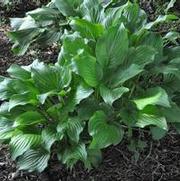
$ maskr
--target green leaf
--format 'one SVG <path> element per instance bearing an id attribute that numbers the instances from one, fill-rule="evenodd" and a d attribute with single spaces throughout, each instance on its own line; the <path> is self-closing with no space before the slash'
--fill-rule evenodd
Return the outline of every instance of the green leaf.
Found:
<path id="1" fill-rule="evenodd" d="M 80 0 L 56 0 L 54 1 L 56 6 L 59 10 L 64 16 L 74 16 L 76 15 L 75 6 L 76 5 L 78 4 L 79 6 Z"/>
<path id="2" fill-rule="evenodd" d="M 19 156 L 23 154 L 23 153 L 27 151 L 31 148 L 35 146 L 39 146 L 41 144 L 42 140 L 40 135 L 30 134 L 22 134 L 12 137 L 10 144 L 10 146 L 12 158 L 14 160 Z"/>
<path id="3" fill-rule="evenodd" d="M 151 88 L 146 91 L 144 96 L 141 98 L 133 100 L 139 110 L 141 110 L 147 106 L 148 105 L 159 105 L 165 107 L 170 107 L 169 99 L 167 94 L 165 90 L 160 87 L 154 87 L 156 88 Z"/>
<path id="4" fill-rule="evenodd" d="M 81 121 L 79 120 L 77 119 L 79 118 L 70 118 L 67 123 L 67 128 L 66 128 L 68 136 L 69 136 L 69 139 L 77 143 L 79 142 L 80 133 L 83 131 L 83 125 Z"/>
<path id="5" fill-rule="evenodd" d="M 103 34 L 104 30 L 103 26 L 100 24 L 94 24 L 86 20 L 82 19 L 76 19 L 78 18 L 74 19 L 73 19 L 70 24 L 71 24 L 72 28 L 80 33 L 82 37 L 95 40 Z"/>
<path id="6" fill-rule="evenodd" d="M 13 126 L 15 127 L 25 125 L 31 125 L 40 123 L 44 121 L 44 120 L 43 116 L 39 113 L 35 111 L 28 111 L 24 113 L 17 117 L 15 121 Z"/>
<path id="7" fill-rule="evenodd" d="M 36 66 L 32 67 L 32 77 L 36 86 L 39 90 L 42 93 L 46 93 L 55 90 L 58 92 L 63 88 L 62 71 L 60 67 L 50 66 L 49 64 L 49 66 L 42 63 L 37 63 Z"/>
<path id="8" fill-rule="evenodd" d="M 121 87 L 113 89 L 109 89 L 108 87 L 101 85 L 100 88 L 100 94 L 102 97 L 105 103 L 106 103 L 112 106 L 113 102 L 118 99 L 125 93 L 129 91 L 129 89 L 125 87 Z"/>
<path id="9" fill-rule="evenodd" d="M 74 99 L 73 99 L 75 103 L 75 104 L 79 104 L 82 100 L 88 98 L 94 91 L 94 90 L 84 83 L 83 82 L 79 84 L 76 89 Z"/>
<path id="10" fill-rule="evenodd" d="M 145 45 L 141 45 L 143 46 L 138 46 L 133 52 L 132 50 L 132 54 L 131 54 L 129 59 L 131 59 L 128 61 L 132 61 L 135 65 L 136 64 L 140 66 L 143 67 L 148 64 L 151 63 L 153 63 L 156 53 L 156 51 L 153 47 Z"/>
<path id="11" fill-rule="evenodd" d="M 21 67 L 17 65 L 13 64 L 15 65 L 11 65 L 11 66 L 7 71 L 12 78 L 15 78 L 23 80 L 27 80 L 31 78 L 31 73 L 27 71 Z"/>
<path id="12" fill-rule="evenodd" d="M 86 55 L 80 54 L 82 55 L 79 55 L 74 58 L 75 62 L 74 62 L 78 73 L 85 81 L 87 84 L 93 87 L 96 87 L 98 83 L 97 70 L 97 66 L 95 57 L 88 55 L 84 54 Z"/>
<path id="13" fill-rule="evenodd" d="M 151 127 L 151 131 L 152 137 L 154 140 L 158 140 L 162 138 L 166 135 L 167 131 L 158 127 Z"/>
<path id="14" fill-rule="evenodd" d="M 26 93 L 18 94 L 14 94 L 9 101 L 9 111 L 14 108 L 21 105 L 22 106 L 29 104 L 33 105 L 37 105 L 38 101 L 37 100 L 34 96 L 35 95 L 31 93 L 33 92 L 24 92 Z"/>
<path id="15" fill-rule="evenodd" d="M 98 41 L 96 47 L 96 54 L 97 60 L 103 69 L 108 68 L 106 67 L 113 68 L 114 68 L 118 66 L 123 63 L 126 57 L 128 52 L 128 48 L 129 44 L 127 31 L 123 24 L 119 25 L 121 26 L 110 27 L 107 31 Z"/>
<path id="16" fill-rule="evenodd" d="M 141 44 L 141 46 L 139 46 L 139 51 L 144 48 L 144 50 L 146 46 L 147 50 L 145 50 L 145 51 L 147 55 L 147 57 L 146 55 L 147 60 L 145 60 L 150 63 L 154 60 L 153 59 L 154 54 L 155 55 L 155 59 L 154 61 L 159 62 L 160 62 L 163 56 L 163 48 L 164 44 L 162 36 L 158 34 L 156 34 L 152 32 L 148 32 L 147 34 L 146 32 L 146 36 L 143 36 L 140 40 L 139 44 Z M 140 57 L 142 62 L 145 62 L 145 61 L 144 61 L 143 61 L 143 57 Z M 132 54 L 132 57 L 136 55 L 134 54 L 136 53 Z M 152 50 L 152 55 L 150 55 L 150 53 Z M 150 60 L 148 60 L 148 56 L 149 56 Z M 150 50 L 147 49 L 150 48 Z M 154 53 L 153 51 L 154 48 Z M 138 61 L 137 59 L 136 61 Z"/>
<path id="17" fill-rule="evenodd" d="M 97 111 L 91 118 L 89 121 L 88 125 L 88 129 L 89 133 L 93 138 L 93 139 L 90 145 L 90 149 L 98 149 L 105 148 L 111 145 L 111 144 L 115 145 L 119 143 L 122 140 L 123 136 L 123 130 L 118 127 L 114 125 L 111 125 L 107 123 L 107 118 L 103 111 Z"/>
<path id="18" fill-rule="evenodd" d="M 101 5 L 99 1 L 100 0 L 84 0 L 81 6 L 81 11 L 85 19 L 93 23 L 100 23 L 104 20 L 105 16 L 104 9 Z"/>
<path id="19" fill-rule="evenodd" d="M 4 117 L 0 117 L 0 140 L 4 140 L 9 139 L 12 137 L 14 130 L 13 125 L 13 121 L 9 120 L 8 119 Z"/>
<path id="20" fill-rule="evenodd" d="M 73 147 L 69 147 L 69 149 L 66 149 L 63 154 L 62 157 L 62 162 L 67 165 L 67 166 L 72 168 L 72 167 L 76 162 L 80 160 L 84 162 L 87 158 L 87 153 L 85 144 L 81 144 L 83 143 L 80 144 Z"/>
<path id="21" fill-rule="evenodd" d="M 180 123 L 180 109 L 177 105 L 173 104 L 171 108 L 162 108 L 161 111 L 162 113 L 166 118 L 169 123 Z"/>
<path id="22" fill-rule="evenodd" d="M 60 122 L 57 127 L 57 132 L 61 134 L 64 134 L 66 132 L 69 137 L 69 139 L 77 143 L 79 142 L 80 133 L 83 131 L 83 122 L 80 122 L 82 121 L 77 118 L 79 117 L 73 117 L 75 118 L 71 117 L 73 118 L 68 118 L 63 121 L 65 122 Z"/>
<path id="23" fill-rule="evenodd" d="M 119 69 L 115 72 L 114 72 L 110 78 L 110 84 L 112 87 L 116 87 L 123 84 L 123 83 L 132 78 L 136 76 L 142 72 L 143 70 L 143 68 L 141 66 L 134 64 L 131 65 L 127 67 L 128 66 L 125 66 Z"/>
<path id="24" fill-rule="evenodd" d="M 154 114 L 140 113 L 139 116 L 138 120 L 136 124 L 137 127 L 143 128 L 147 126 L 152 125 L 156 126 L 164 130 L 165 130 L 169 129 L 167 128 L 167 124 L 166 119 L 162 116 Z"/>
<path id="25" fill-rule="evenodd" d="M 13 80 L 9 78 L 1 77 L 2 79 L 0 81 L 0 100 L 4 100 L 8 99 L 17 92 L 14 90 L 13 81 Z"/>
<path id="26" fill-rule="evenodd" d="M 36 37 L 39 35 L 40 31 L 38 28 L 31 28 L 27 29 L 23 29 L 15 31 L 8 32 L 8 37 L 9 35 L 10 40 L 14 42 L 14 44 L 12 48 L 13 52 L 18 55 L 24 55 L 27 50 L 32 42 L 35 38 Z"/>
<path id="27" fill-rule="evenodd" d="M 86 41 L 80 36 L 78 32 L 74 32 L 73 34 L 65 34 L 63 38 L 63 48 L 62 46 L 61 51 L 59 55 L 59 64 L 64 64 L 67 60 L 67 63 L 70 63 L 70 60 L 74 58 L 74 56 L 76 56 L 80 50 L 84 49 L 84 51 L 90 53 L 88 54 L 92 54 L 92 50 L 91 49 L 88 45 Z M 65 60 L 65 62 L 61 60 L 64 58 Z"/>
<path id="28" fill-rule="evenodd" d="M 37 150 L 29 150 L 27 151 L 23 154 L 24 155 L 20 157 L 17 164 L 20 170 L 28 170 L 32 172 L 32 171 L 36 171 L 40 172 L 44 171 L 44 170 L 47 166 L 49 158 L 50 158 L 50 154 L 46 151 L 41 150 L 35 151 Z"/>
<path id="29" fill-rule="evenodd" d="M 101 150 L 97 149 L 87 149 L 87 154 L 88 152 L 87 157 L 87 159 L 84 163 L 86 168 L 91 169 L 93 167 L 99 167 L 97 166 L 101 163 L 102 159 L 102 155 Z"/>
<path id="30" fill-rule="evenodd" d="M 44 142 L 44 146 L 48 152 L 49 151 L 50 151 L 51 148 L 55 141 L 59 141 L 62 140 L 63 136 L 63 134 L 61 133 L 57 133 L 56 129 L 52 126 L 44 129 L 43 128 L 42 135 L 42 141 Z"/>

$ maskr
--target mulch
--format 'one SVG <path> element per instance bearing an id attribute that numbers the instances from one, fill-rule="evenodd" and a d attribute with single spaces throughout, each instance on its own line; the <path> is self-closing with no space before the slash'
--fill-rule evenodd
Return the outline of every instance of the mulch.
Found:
<path id="1" fill-rule="evenodd" d="M 110 147 L 103 151 L 103 160 L 99 167 L 90 171 L 85 170 L 82 164 L 78 163 L 73 170 L 68 170 L 65 166 L 53 159 L 50 161 L 49 166 L 43 173 L 30 173 L 22 171 L 17 171 L 16 164 L 11 160 L 8 146 L 4 145 L 0 145 L 0 181 L 74 181 L 144 181 L 180 181 L 180 135 L 176 134 L 172 129 L 166 137 L 159 141 L 152 141 L 151 136 L 146 133 L 141 133 L 141 139 L 147 142 L 147 147 L 140 154 L 139 161 L 134 161 L 133 154 L 127 148 L 127 140 L 123 140 L 123 142 L 114 147 Z M 11 51 L 11 44 L 5 34 L 9 28 L 8 24 L 0 27 L 0 75 L 6 75 L 6 71 L 9 66 L 14 63 L 21 65 L 26 65 L 31 63 L 33 59 L 39 59 L 46 62 L 54 62 L 57 58 L 58 52 L 50 47 L 45 49 L 41 50 L 35 48 L 24 55 L 25 56 L 19 57 L 15 56 Z M 151 19 L 156 18 L 154 7 L 150 0 L 145 1 L 141 0 L 141 5 L 146 11 Z M 170 27 L 165 26 L 165 30 L 168 31 Z M 180 26 L 175 25 L 178 30 Z"/>

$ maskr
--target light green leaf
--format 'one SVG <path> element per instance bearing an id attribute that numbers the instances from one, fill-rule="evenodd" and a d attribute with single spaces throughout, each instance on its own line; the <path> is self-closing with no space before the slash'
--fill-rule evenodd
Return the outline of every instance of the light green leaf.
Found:
<path id="1" fill-rule="evenodd" d="M 154 87 L 156 88 L 151 88 L 146 91 L 144 96 L 141 98 L 133 100 L 133 101 L 136 105 L 139 110 L 141 110 L 147 106 L 148 105 L 159 105 L 165 107 L 170 107 L 169 99 L 167 94 L 165 90 L 160 87 Z"/>
<path id="2" fill-rule="evenodd" d="M 32 171 L 36 171 L 40 172 L 45 171 L 43 170 L 47 167 L 49 158 L 50 158 L 50 154 L 48 152 L 41 150 L 35 151 L 37 150 L 29 150 L 25 152 L 24 155 L 20 157 L 17 164 L 20 170 L 28 170 L 32 172 Z"/>
<path id="3" fill-rule="evenodd" d="M 121 87 L 113 89 L 109 89 L 109 88 L 103 85 L 101 85 L 100 88 L 100 94 L 105 102 L 106 103 L 112 106 L 113 102 L 118 99 L 125 93 L 129 91 L 129 89 L 125 87 Z"/>

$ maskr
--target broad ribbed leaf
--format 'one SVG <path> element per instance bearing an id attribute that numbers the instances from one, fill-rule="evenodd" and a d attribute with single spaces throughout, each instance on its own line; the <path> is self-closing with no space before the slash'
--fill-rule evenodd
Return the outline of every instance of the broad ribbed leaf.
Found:
<path id="1" fill-rule="evenodd" d="M 143 128 L 150 125 L 153 125 L 165 130 L 169 129 L 167 128 L 167 124 L 166 120 L 163 116 L 155 115 L 148 114 L 144 113 L 140 113 L 139 116 L 138 120 L 136 124 L 136 126 L 141 127 L 139 128 Z"/>
<path id="2" fill-rule="evenodd" d="M 103 111 L 97 111 L 91 118 L 88 125 L 88 130 L 93 139 L 90 145 L 90 148 L 93 149 L 98 149 L 105 148 L 113 144 L 114 145 L 118 144 L 122 139 L 123 137 L 123 130 L 118 127 L 114 125 L 111 125 L 107 123 L 107 118 Z"/>
<path id="3" fill-rule="evenodd" d="M 81 6 L 81 10 L 83 15 L 85 19 L 93 23 L 101 23 L 104 19 L 105 16 L 104 9 L 100 4 L 99 0 L 84 0 Z"/>
<path id="4" fill-rule="evenodd" d="M 40 31 L 38 28 L 31 28 L 27 29 L 23 29 L 21 30 L 8 32 L 8 35 L 10 39 L 14 42 L 14 44 L 12 48 L 13 52 L 18 55 L 24 55 L 27 50 L 32 42 L 33 39 L 39 35 Z"/>
<path id="5" fill-rule="evenodd" d="M 45 118 L 39 113 L 35 111 L 30 111 L 26 112 L 17 117 L 14 123 L 15 128 L 16 126 L 29 125 L 40 123 L 43 121 L 44 121 Z"/>
<path id="6" fill-rule="evenodd" d="M 50 91 L 58 89 L 59 90 L 61 90 L 61 78 L 60 69 L 58 70 L 57 68 L 48 66 L 46 65 L 39 64 L 39 67 L 33 67 L 32 72 L 32 77 L 37 87 L 41 92 L 42 93 L 50 92 Z"/>
<path id="7" fill-rule="evenodd" d="M 80 134 L 83 130 L 83 125 L 81 121 L 79 120 L 77 119 L 79 118 L 70 118 L 67 123 L 67 127 L 66 130 L 70 140 L 71 140 L 77 143 L 79 142 L 79 138 Z"/>
<path id="8" fill-rule="evenodd" d="M 76 90 L 74 98 L 75 104 L 79 104 L 82 100 L 89 97 L 94 91 L 94 90 L 84 83 L 82 81 L 82 83 L 78 85 Z"/>
<path id="9" fill-rule="evenodd" d="M 143 70 L 141 66 L 134 64 L 133 64 L 128 67 L 124 66 L 126 67 L 121 66 L 123 67 L 121 68 L 114 73 L 114 71 L 111 77 L 110 78 L 110 84 L 113 88 L 114 87 L 118 86 L 122 84 L 128 80 L 134 77 L 142 72 Z"/>
<path id="10" fill-rule="evenodd" d="M 125 93 L 129 91 L 129 89 L 125 87 L 121 87 L 113 89 L 109 89 L 109 88 L 103 85 L 101 85 L 100 88 L 100 94 L 102 97 L 105 103 L 108 103 L 106 104 L 112 105 L 114 101 L 118 99 Z"/>
<path id="11" fill-rule="evenodd" d="M 80 33 L 82 37 L 95 40 L 103 34 L 104 29 L 102 25 L 100 24 L 94 24 L 86 20 L 82 19 L 75 19 L 71 21 L 71 25 L 73 29 Z"/>
<path id="12" fill-rule="evenodd" d="M 159 105 L 165 107 L 170 107 L 169 99 L 167 94 L 165 90 L 160 87 L 155 87 L 157 88 L 151 88 L 146 91 L 144 96 L 141 98 L 133 100 L 137 106 L 138 109 L 141 110 L 148 105 Z"/>
<path id="13" fill-rule="evenodd" d="M 55 141 L 59 141 L 63 138 L 63 134 L 61 132 L 59 133 L 58 134 L 56 129 L 52 127 L 49 127 L 45 129 L 42 131 L 42 140 L 44 143 L 44 147 L 48 150 L 46 151 L 50 151 L 51 148 Z"/>
<path id="14" fill-rule="evenodd" d="M 8 99 L 13 95 L 17 92 L 14 90 L 13 84 L 13 80 L 9 78 L 1 77 L 0 75 L 1 80 L 0 81 L 0 99 L 3 100 Z"/>
<path id="15" fill-rule="evenodd" d="M 142 45 L 138 47 L 139 51 L 144 48 L 144 50 L 146 46 L 146 48 L 150 48 L 150 50 L 146 50 L 145 52 L 147 52 L 147 56 L 149 53 L 149 55 L 152 59 L 150 60 L 147 59 L 147 62 L 149 62 L 154 59 L 153 58 L 153 55 L 151 56 L 150 54 L 151 50 L 153 54 L 154 54 L 155 52 L 155 60 L 156 62 L 160 62 L 162 60 L 163 52 L 163 40 L 162 36 L 158 34 L 154 34 L 153 32 L 149 32 L 148 34 L 147 32 L 147 35 L 142 37 L 141 41 L 139 43 Z M 140 60 L 143 62 L 144 62 L 143 59 Z M 154 53 L 153 53 L 153 49 L 154 49 Z M 132 58 L 134 56 L 133 54 Z M 142 58 L 144 57 L 140 57 Z M 148 58 L 148 55 L 147 57 Z"/>
<path id="16" fill-rule="evenodd" d="M 7 71 L 11 77 L 23 80 L 27 80 L 31 78 L 31 76 L 30 72 L 26 71 L 26 70 L 19 66 L 14 64 L 15 65 L 11 65 L 11 66 Z"/>
<path id="17" fill-rule="evenodd" d="M 79 138 L 80 134 L 83 130 L 83 123 L 81 122 L 82 121 L 77 118 L 79 117 L 73 117 L 75 118 L 70 118 L 64 121 L 65 122 L 60 122 L 57 127 L 57 132 L 63 135 L 65 131 L 69 137 L 69 139 L 77 143 L 79 142 Z"/>
<path id="18" fill-rule="evenodd" d="M 62 156 L 62 158 L 61 158 L 63 163 L 66 164 L 67 164 L 67 166 L 72 168 L 72 167 L 76 162 L 80 160 L 84 162 L 87 158 L 87 153 L 85 144 L 80 144 L 78 145 L 73 147 L 66 150 L 65 151 Z"/>
<path id="19" fill-rule="evenodd" d="M 86 41 L 80 36 L 78 32 L 76 32 L 72 34 L 68 34 L 64 35 L 63 42 L 63 48 L 62 46 L 61 51 L 59 57 L 59 63 L 62 65 L 64 62 L 60 59 L 65 58 L 70 64 L 70 60 L 76 56 L 80 50 L 84 49 L 84 51 L 90 53 L 88 54 L 92 54 L 92 51 L 90 47 L 88 46 Z"/>
<path id="20" fill-rule="evenodd" d="M 87 84 L 93 87 L 96 87 L 98 83 L 97 70 L 97 65 L 95 57 L 88 55 L 85 54 L 84 56 L 83 54 L 81 55 L 76 56 L 75 61 L 76 62 L 74 62 L 77 69 L 78 74 L 84 79 Z"/>
<path id="21" fill-rule="evenodd" d="M 23 154 L 23 153 L 27 151 L 31 148 L 35 146 L 39 146 L 41 144 L 42 140 L 40 135 L 30 134 L 21 134 L 16 136 L 15 136 L 11 139 L 10 146 L 11 151 L 12 155 L 12 159 L 14 160 L 19 156 Z"/>
<path id="22" fill-rule="evenodd" d="M 37 105 L 38 101 L 37 100 L 34 96 L 35 95 L 31 93 L 33 92 L 24 92 L 26 93 L 18 94 L 14 94 L 11 98 L 9 102 L 9 111 L 13 108 L 21 105 L 21 106 L 29 104 L 33 105 Z"/>
<path id="23" fill-rule="evenodd" d="M 131 62 L 133 63 L 142 67 L 143 67 L 148 64 L 153 62 L 154 59 L 156 54 L 156 50 L 153 47 L 144 45 L 142 46 L 140 46 L 135 49 L 134 50 L 130 56 L 129 61 L 133 61 Z"/>
<path id="24" fill-rule="evenodd" d="M 9 120 L 8 119 L 4 117 L 0 117 L 0 140 L 4 140 L 9 139 L 12 137 L 14 130 L 13 125 L 13 121 Z"/>
<path id="25" fill-rule="evenodd" d="M 54 1 L 56 6 L 59 10 L 64 16 L 72 16 L 76 15 L 76 14 L 74 7 L 74 3 L 79 1 L 77 0 L 73 1 L 75 0 L 56 0 Z"/>
<path id="26" fill-rule="evenodd" d="M 49 158 L 50 158 L 50 154 L 47 152 L 43 150 L 39 150 L 37 151 L 33 150 L 29 150 L 27 151 L 19 158 L 18 163 L 17 163 L 20 170 L 24 170 L 35 171 L 41 172 L 47 167 Z"/>
<path id="27" fill-rule="evenodd" d="M 127 54 L 128 50 L 128 46 L 129 44 L 127 31 L 123 24 L 119 25 L 121 26 L 117 26 L 109 28 L 105 34 L 98 40 L 96 47 L 96 54 L 97 60 L 103 69 L 107 68 L 107 66 L 110 68 L 114 68 L 123 63 Z"/>

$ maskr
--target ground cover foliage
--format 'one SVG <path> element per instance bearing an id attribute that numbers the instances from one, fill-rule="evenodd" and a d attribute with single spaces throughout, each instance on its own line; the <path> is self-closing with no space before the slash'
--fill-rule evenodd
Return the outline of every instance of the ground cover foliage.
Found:
<path id="1" fill-rule="evenodd" d="M 8 69 L 9 77 L 0 76 L 0 98 L 3 102 L 0 108 L 0 139 L 9 144 L 13 159 L 16 159 L 20 169 L 35 170 L 41 172 L 47 167 L 48 161 L 52 155 L 56 154 L 60 162 L 71 168 L 80 160 L 88 168 L 96 167 L 101 160 L 101 150 L 109 146 L 118 144 L 126 136 L 129 141 L 129 149 L 133 151 L 144 147 L 145 143 L 140 141 L 136 142 L 133 137 L 134 130 L 145 128 L 150 131 L 153 139 L 160 139 L 166 134 L 171 126 L 180 131 L 180 113 L 179 102 L 180 94 L 179 90 L 180 82 L 180 47 L 178 43 L 178 33 L 173 33 L 163 36 L 150 29 L 160 22 L 177 19 L 176 15 L 159 16 L 154 22 L 147 22 L 147 17 L 144 11 L 139 8 L 138 4 L 129 2 L 121 4 L 115 2 L 103 3 L 96 0 L 72 1 L 55 0 L 45 7 L 29 12 L 27 17 L 20 19 L 12 19 L 12 26 L 17 30 L 8 34 L 15 42 L 13 49 L 15 53 L 22 55 L 26 52 L 30 44 L 35 41 L 52 43 L 60 42 L 60 52 L 57 64 L 46 64 L 37 60 L 28 66 L 13 65 Z"/>

